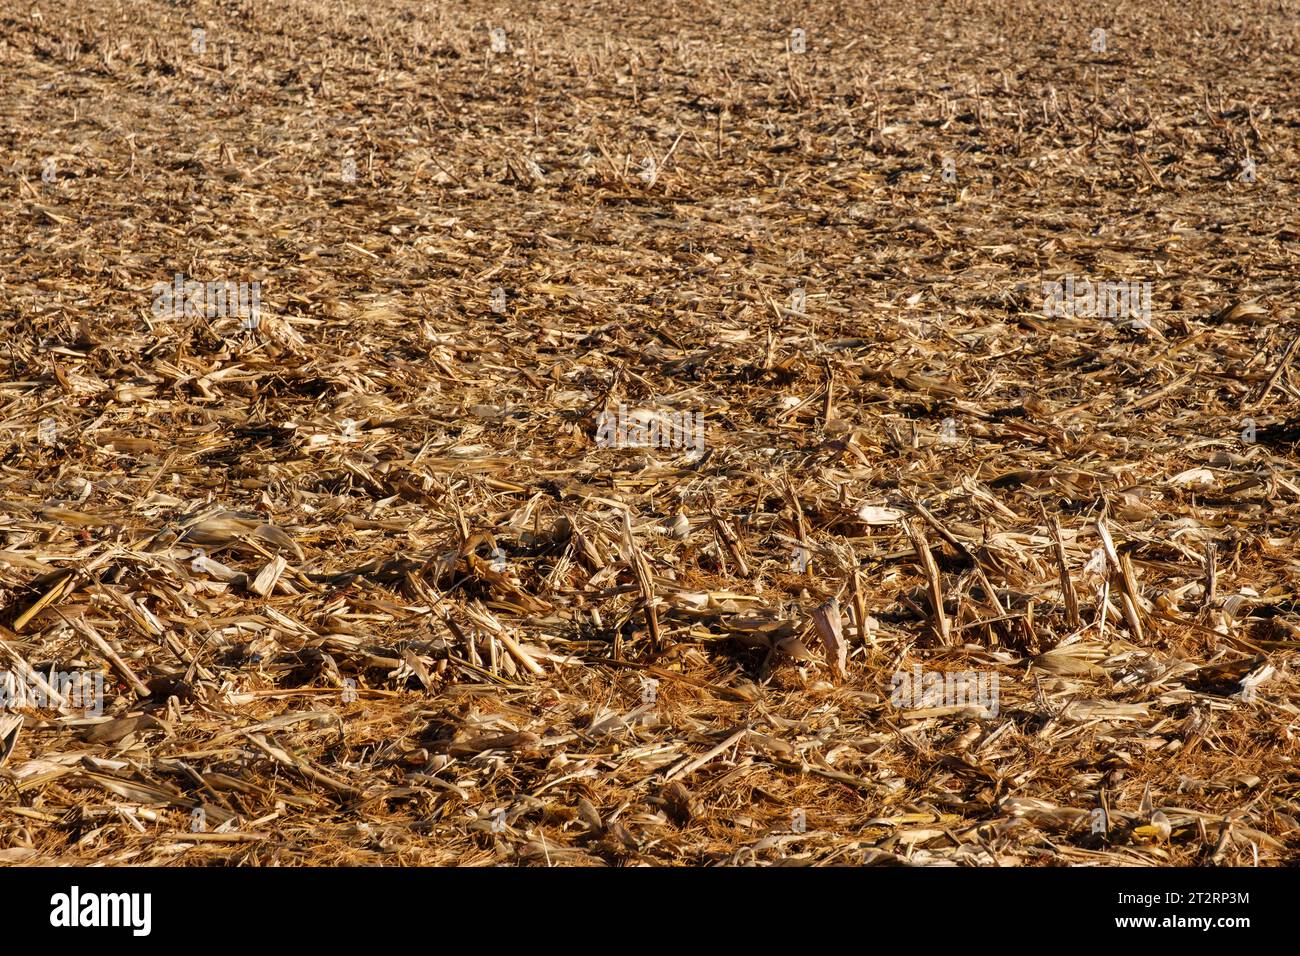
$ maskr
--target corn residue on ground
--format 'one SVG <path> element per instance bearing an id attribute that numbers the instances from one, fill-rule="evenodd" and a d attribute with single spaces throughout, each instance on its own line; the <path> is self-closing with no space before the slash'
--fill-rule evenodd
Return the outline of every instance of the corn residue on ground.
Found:
<path id="1" fill-rule="evenodd" d="M 925 2 L 494 3 L 0 0 L 0 864 L 242 865 L 1294 865 L 1300 826 L 1300 555 L 1300 339 L 1296 0 L 1121 3 Z"/>

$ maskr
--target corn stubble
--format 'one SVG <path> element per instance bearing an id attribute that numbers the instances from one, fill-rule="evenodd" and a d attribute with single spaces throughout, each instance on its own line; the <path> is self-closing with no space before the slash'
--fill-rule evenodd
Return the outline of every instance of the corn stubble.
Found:
<path id="1" fill-rule="evenodd" d="M 950 5 L 721 3 L 629 4 L 235 3 L 192 11 L 156 1 L 0 3 L 0 114 L 7 118 L 0 178 L 0 394 L 6 448 L 0 466 L 0 667 L 32 684 L 73 668 L 107 675 L 102 715 L 55 707 L 0 714 L 0 864 L 307 865 L 1224 865 L 1293 863 L 1300 822 L 1297 560 L 1297 126 L 1283 118 L 1296 55 L 1296 3 L 1142 3 L 1099 25 L 1086 5 L 1000 0 L 957 15 Z M 1040 283 L 1067 274 L 1153 282 L 1150 325 L 1042 313 Z M 261 320 L 151 314 L 149 288 L 174 276 L 261 283 Z M 636 414 L 703 413 L 705 449 L 598 446 L 596 416 L 623 405 Z M 914 668 L 997 674 L 998 708 L 891 701 L 891 679 Z"/>

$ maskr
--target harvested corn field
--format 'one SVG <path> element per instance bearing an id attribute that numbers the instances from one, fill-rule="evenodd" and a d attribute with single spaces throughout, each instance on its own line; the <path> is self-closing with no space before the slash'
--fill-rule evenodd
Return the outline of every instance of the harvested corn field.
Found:
<path id="1" fill-rule="evenodd" d="M 1299 823 L 1300 339 L 1296 0 L 1122 3 L 926 2 L 497 3 L 0 0 L 0 624 L 0 863 L 17 864 L 612 866 L 656 865 L 1275 866 L 1295 862 Z"/>

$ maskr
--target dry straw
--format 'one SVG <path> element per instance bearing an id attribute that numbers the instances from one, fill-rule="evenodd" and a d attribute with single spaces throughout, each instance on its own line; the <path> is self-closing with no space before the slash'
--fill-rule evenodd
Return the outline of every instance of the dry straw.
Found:
<path id="1" fill-rule="evenodd" d="M 1300 818 L 1297 767 L 1297 517 L 1297 127 L 1286 118 L 1297 44 L 1288 4 L 1129 3 L 1094 51 L 1092 6 L 1003 0 L 958 16 L 885 1 L 861 17 L 835 5 L 707 2 L 645 10 L 627 4 L 175 4 L 6 2 L 0 24 L 1 189 L 0 669 L 36 687 L 54 671 L 105 674 L 104 713 L 87 716 L 50 686 L 45 710 L 0 711 L 0 862 L 18 864 L 660 864 L 1217 865 L 1293 863 Z M 1067 275 L 1152 285 L 1152 321 L 1139 327 L 1088 314 L 1044 315 L 1041 286 Z M 1000 706 L 893 706 L 891 677 L 914 670 L 997 674 Z M 620 408 L 704 424 L 702 455 L 671 447 L 602 447 L 593 438 L 599 413 Z M 198 282 L 260 283 L 260 315 L 154 313 L 149 290 L 179 274 Z"/>

